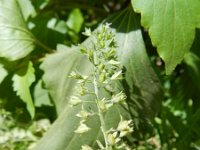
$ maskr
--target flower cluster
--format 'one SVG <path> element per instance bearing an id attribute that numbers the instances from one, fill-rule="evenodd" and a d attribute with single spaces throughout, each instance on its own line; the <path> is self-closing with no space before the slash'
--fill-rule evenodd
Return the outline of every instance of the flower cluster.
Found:
<path id="1" fill-rule="evenodd" d="M 113 85 L 116 81 L 122 79 L 122 66 L 118 59 L 116 55 L 116 51 L 117 45 L 114 39 L 115 37 L 113 33 L 110 29 L 110 24 L 106 23 L 101 26 L 98 30 L 93 32 L 89 29 L 85 29 L 84 35 L 89 36 L 91 40 L 92 46 L 89 48 L 85 46 L 81 46 L 80 51 L 83 54 L 87 56 L 93 67 L 93 72 L 87 76 L 83 75 L 77 71 L 73 71 L 68 77 L 76 79 L 79 84 L 77 88 L 79 94 L 75 96 L 71 96 L 69 102 L 71 106 L 82 105 L 82 109 L 75 115 L 80 118 L 80 122 L 78 128 L 73 132 L 80 134 L 90 131 L 90 127 L 86 123 L 88 118 L 94 115 L 98 115 L 101 125 L 101 130 L 103 134 L 104 140 L 104 144 L 97 140 L 97 144 L 101 150 L 109 150 L 113 147 L 117 148 L 116 146 L 122 146 L 122 138 L 133 131 L 132 120 L 122 120 L 122 116 L 117 128 L 118 129 L 107 129 L 106 124 L 104 121 L 104 113 L 115 104 L 125 103 L 126 96 L 123 91 L 117 92 L 116 91 Z M 92 102 L 95 103 L 97 108 L 97 112 L 88 112 L 84 107 L 83 103 L 90 102 L 90 101 L 82 100 L 82 96 L 88 95 L 86 94 L 91 94 L 95 95 L 95 100 Z M 99 95 L 101 88 L 113 94 L 109 97 L 107 96 L 103 97 Z M 90 146 L 86 145 L 82 145 L 82 150 L 93 150 Z M 92 83 L 93 90 L 87 88 L 87 83 Z"/>

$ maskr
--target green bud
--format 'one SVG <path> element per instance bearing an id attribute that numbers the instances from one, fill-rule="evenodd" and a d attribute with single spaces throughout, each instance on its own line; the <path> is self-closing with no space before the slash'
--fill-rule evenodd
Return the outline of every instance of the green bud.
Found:
<path id="1" fill-rule="evenodd" d="M 112 146 L 119 142 L 120 140 L 121 139 L 117 137 L 117 132 L 113 132 L 115 133 L 110 134 L 112 133 L 108 134 L 107 140 L 108 138 L 108 144 Z"/>
<path id="2" fill-rule="evenodd" d="M 99 82 L 101 83 L 105 82 L 106 78 L 106 77 L 105 73 L 101 73 L 99 76 Z"/>

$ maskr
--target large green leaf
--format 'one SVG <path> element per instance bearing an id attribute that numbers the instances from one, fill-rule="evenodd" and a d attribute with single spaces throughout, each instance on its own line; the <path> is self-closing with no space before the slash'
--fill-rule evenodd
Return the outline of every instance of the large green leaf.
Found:
<path id="1" fill-rule="evenodd" d="M 17 95 L 25 102 L 27 106 L 27 110 L 28 110 L 32 118 L 34 117 L 35 111 L 34 105 L 33 102 L 30 91 L 30 89 L 29 89 L 31 85 L 35 80 L 34 70 L 33 66 L 31 62 L 29 62 L 28 66 L 17 71 L 14 75 L 12 79 L 13 81 L 13 87 L 15 92 L 16 90 Z"/>
<path id="2" fill-rule="evenodd" d="M 26 56 L 33 50 L 34 46 L 33 42 L 34 40 L 32 35 L 27 29 L 26 24 L 23 17 L 18 4 L 16 0 L 0 0 L 0 57 L 4 57 L 10 60 L 16 60 L 22 58 Z"/>
<path id="3" fill-rule="evenodd" d="M 159 112 L 160 108 L 160 104 L 162 97 L 162 92 L 160 83 L 158 78 L 155 72 L 151 66 L 144 44 L 140 27 L 139 21 L 139 17 L 129 8 L 122 13 L 112 17 L 107 20 L 107 21 L 112 23 L 111 27 L 112 27 L 116 35 L 117 44 L 119 45 L 118 50 L 118 55 L 122 63 L 125 67 L 126 71 L 125 72 L 125 79 L 123 83 L 126 92 L 128 96 L 128 101 L 130 105 L 131 110 L 134 111 L 134 117 L 138 117 L 144 120 L 144 117 L 148 117 L 152 118 L 156 112 Z"/>
<path id="4" fill-rule="evenodd" d="M 75 130 L 78 126 L 79 122 L 79 118 L 74 116 L 79 112 L 81 108 L 80 106 L 72 107 L 68 105 L 68 101 L 71 95 L 76 94 L 75 86 L 77 86 L 77 82 L 73 79 L 67 77 L 71 72 L 73 70 L 77 70 L 83 74 L 87 75 L 91 70 L 91 65 L 86 56 L 83 56 L 79 51 L 79 47 L 70 48 L 60 45 L 57 47 L 58 52 L 48 56 L 44 62 L 42 66 L 45 72 L 44 76 L 44 80 L 49 91 L 56 105 L 57 111 L 59 115 L 58 119 L 55 122 L 52 127 L 47 133 L 45 137 L 39 142 L 35 149 L 40 150 L 49 148 L 53 150 L 57 150 L 64 149 L 69 150 L 76 149 L 80 149 L 81 145 L 87 144 L 91 145 L 95 145 L 97 139 L 101 137 L 100 123 L 97 117 L 93 117 L 87 122 L 88 126 L 92 128 L 88 133 L 81 135 L 74 133 Z M 120 120 L 119 116 L 120 112 L 118 107 L 113 107 L 105 116 L 106 121 L 108 130 L 112 126 L 116 124 Z M 90 103 L 85 103 L 84 106 L 85 109 L 90 110 L 88 109 L 96 110 L 95 105 Z M 83 98 L 89 100 L 94 100 L 94 97 L 91 95 L 87 96 Z"/>
<path id="5" fill-rule="evenodd" d="M 172 72 L 176 66 L 178 64 L 181 62 L 186 52 L 188 52 L 191 46 L 194 39 L 195 33 L 195 27 L 200 27 L 200 0 L 191 0 L 193 1 L 187 0 L 132 0 L 132 4 L 135 10 L 136 11 L 141 13 L 142 21 L 143 26 L 149 29 L 149 32 L 153 45 L 155 45 L 160 56 L 164 60 L 166 67 L 166 73 L 168 74 Z"/>
<path id="6" fill-rule="evenodd" d="M 98 118 L 93 117 L 87 122 L 88 126 L 92 128 L 88 133 L 81 135 L 74 134 L 74 130 L 78 127 L 79 120 L 75 115 L 81 108 L 77 106 L 72 108 L 68 105 L 68 98 L 76 92 L 75 87 L 78 84 L 72 79 L 66 77 L 74 68 L 86 76 L 91 70 L 91 65 L 88 61 L 87 57 L 81 55 L 77 47 L 71 48 L 65 47 L 60 45 L 56 54 L 48 55 L 42 66 L 45 73 L 43 78 L 47 88 L 49 91 L 56 105 L 59 117 L 54 123 L 51 128 L 37 145 L 34 149 L 39 150 L 47 149 L 56 150 L 64 149 L 67 150 L 78 150 L 84 143 L 94 147 L 97 139 L 101 139 L 100 124 Z M 149 111 L 147 106 L 151 107 L 151 102 L 156 106 L 159 101 L 160 99 L 158 92 L 160 92 L 158 80 L 150 65 L 148 58 L 146 54 L 144 45 L 139 27 L 137 23 L 138 19 L 130 8 L 125 11 L 115 15 L 108 20 L 109 22 L 113 22 L 112 29 L 118 29 L 113 31 L 116 32 L 116 37 L 119 47 L 118 52 L 121 57 L 120 58 L 122 62 L 126 67 L 124 88 L 127 89 L 128 99 L 130 103 L 131 110 L 139 111 L 141 109 L 146 115 Z M 116 126 L 119 120 L 119 113 L 126 117 L 130 116 L 121 106 L 114 106 L 105 116 L 107 128 Z M 95 106 L 87 103 L 83 106 L 87 109 L 95 109 Z M 88 39 L 82 44 L 86 46 L 91 46 L 91 39 Z M 94 98 L 90 96 L 84 98 L 88 100 L 93 100 Z M 134 113 L 136 117 L 140 116 L 138 111 L 138 114 Z M 152 87 L 149 91 L 147 87 Z M 155 107 L 155 111 L 160 109 Z M 144 75 L 144 79 L 140 77 Z M 138 107 L 142 108 L 137 109 Z"/>

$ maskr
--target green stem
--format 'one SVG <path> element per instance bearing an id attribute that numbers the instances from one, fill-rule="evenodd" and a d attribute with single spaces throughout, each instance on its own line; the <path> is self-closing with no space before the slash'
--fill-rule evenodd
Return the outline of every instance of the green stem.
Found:
<path id="1" fill-rule="evenodd" d="M 52 51 L 54 50 L 48 47 L 37 39 L 38 38 L 33 38 L 35 39 L 35 43 L 42 48 L 48 52 L 50 53 L 54 52 Z"/>
<path id="2" fill-rule="evenodd" d="M 108 150 L 108 138 L 107 140 L 108 136 L 106 131 L 106 127 L 103 115 L 103 113 L 100 108 L 99 103 L 99 97 L 98 86 L 96 77 L 95 75 L 93 83 L 94 85 L 94 89 L 96 96 L 96 100 L 95 101 L 98 109 L 98 113 L 100 120 L 101 126 L 101 130 L 103 134 L 104 137 L 106 150 Z"/>

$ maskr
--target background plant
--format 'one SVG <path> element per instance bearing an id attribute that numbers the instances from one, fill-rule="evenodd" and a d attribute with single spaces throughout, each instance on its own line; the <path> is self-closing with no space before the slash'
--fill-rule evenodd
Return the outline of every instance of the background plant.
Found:
<path id="1" fill-rule="evenodd" d="M 199 147 L 199 89 L 199 39 L 200 13 L 199 9 L 200 3 L 198 0 L 189 1 L 175 0 L 162 1 L 156 0 L 137 0 L 127 1 L 123 0 L 111 1 L 82 1 L 76 0 L 70 1 L 52 0 L 0 0 L 0 95 L 2 103 L 1 109 L 12 114 L 14 126 L 18 127 L 20 123 L 25 130 L 30 130 L 27 126 L 38 120 L 45 118 L 49 119 L 53 124 L 42 139 L 36 144 L 35 149 L 80 149 L 83 144 L 89 145 L 95 149 L 97 139 L 102 140 L 101 138 L 96 136 L 99 131 L 99 125 L 98 118 L 89 119 L 88 122 L 94 130 L 83 135 L 79 144 L 75 141 L 80 137 L 73 132 L 79 124 L 79 120 L 76 116 L 81 107 L 76 107 L 72 108 L 69 102 L 70 97 L 75 95 L 77 83 L 74 79 L 67 78 L 74 69 L 84 75 L 90 72 L 90 63 L 85 55 L 79 52 L 80 46 L 75 46 L 79 43 L 88 49 L 91 49 L 92 36 L 86 39 L 81 34 L 85 27 L 90 27 L 92 31 L 100 25 L 102 21 L 112 23 L 110 27 L 116 38 L 117 48 L 116 47 L 117 56 L 123 67 L 123 78 L 121 82 L 117 82 L 116 86 L 120 91 L 124 91 L 127 97 L 126 101 L 128 106 L 127 109 L 120 106 L 112 107 L 105 116 L 106 124 L 112 126 L 116 126 L 120 121 L 120 114 L 133 119 L 135 130 L 133 135 L 124 140 L 137 149 L 198 149 Z M 12 131 L 11 127 L 7 125 L 7 132 Z M 91 97 L 84 97 L 87 99 Z"/>

